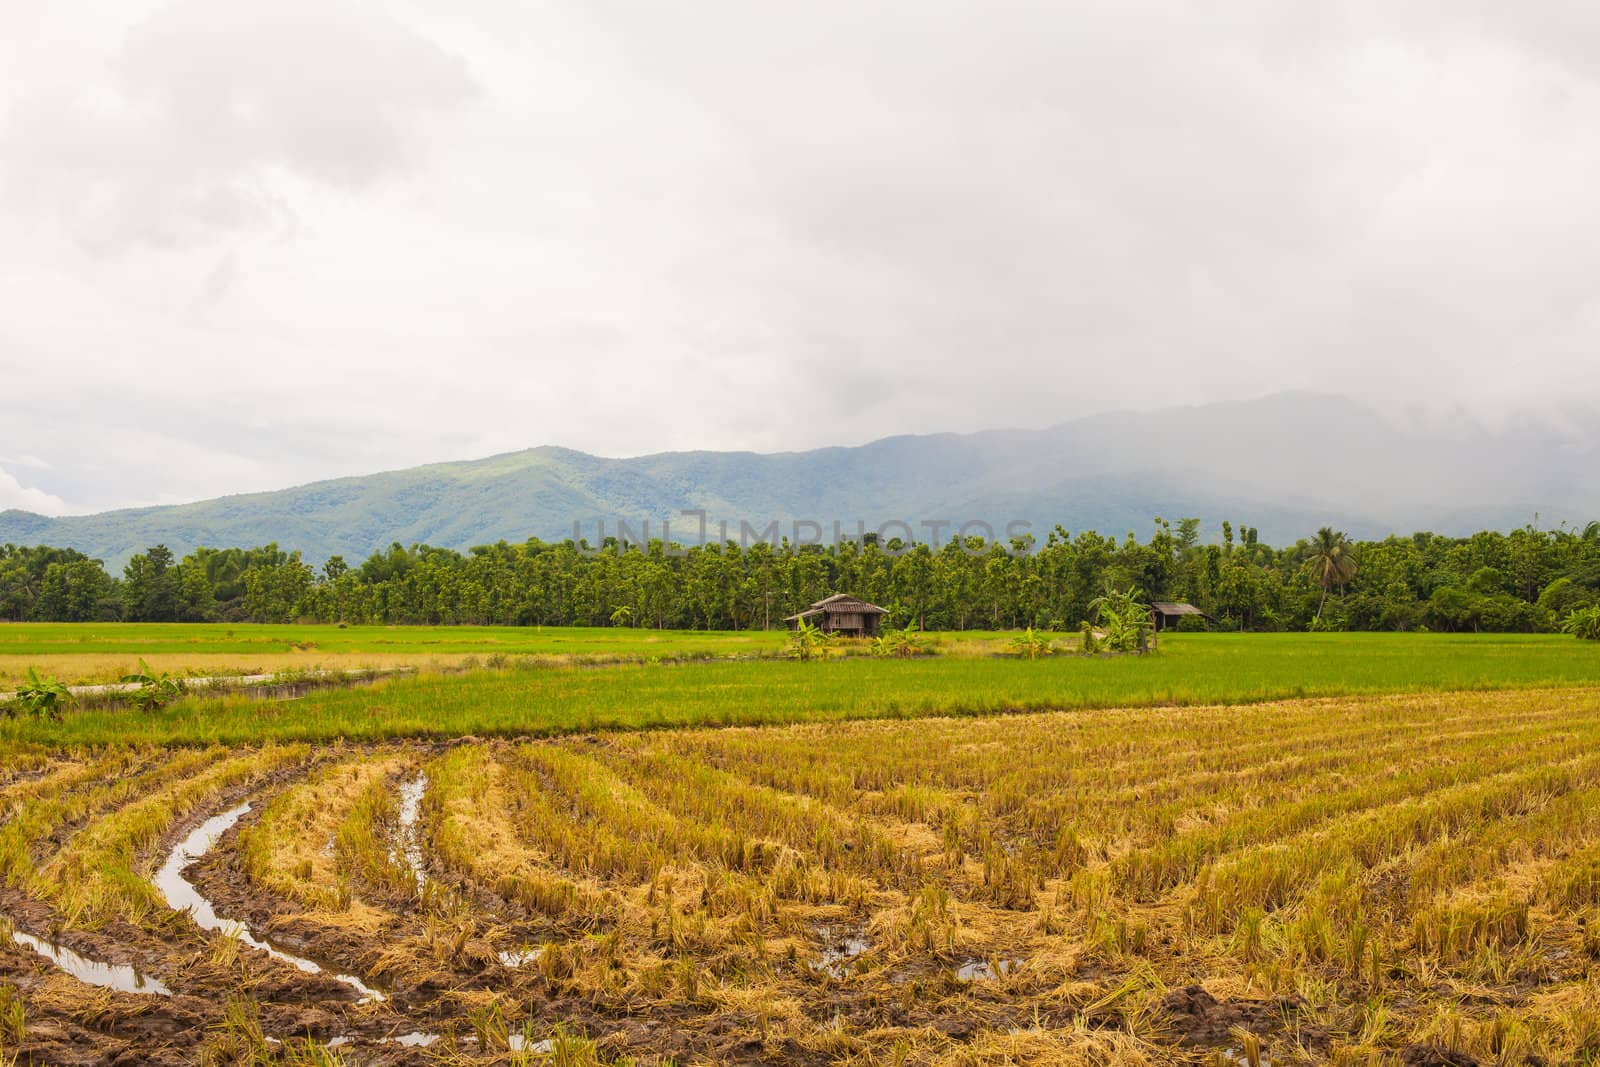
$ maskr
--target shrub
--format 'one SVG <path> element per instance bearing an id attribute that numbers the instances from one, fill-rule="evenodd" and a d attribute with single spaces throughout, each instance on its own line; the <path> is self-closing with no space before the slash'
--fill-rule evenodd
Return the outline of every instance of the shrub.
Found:
<path id="1" fill-rule="evenodd" d="M 1585 640 L 1600 640 L 1600 605 L 1574 610 L 1567 615 L 1561 630 Z"/>
<path id="2" fill-rule="evenodd" d="M 890 658 L 909 658 L 932 654 L 932 650 L 919 632 L 910 628 L 888 632 L 874 639 L 872 645 L 872 652 L 874 656 Z"/>
<path id="3" fill-rule="evenodd" d="M 1081 625 L 1081 642 L 1080 651 L 1085 654 L 1099 654 L 1103 649 L 1101 640 L 1089 622 L 1085 621 Z"/>
<path id="4" fill-rule="evenodd" d="M 1575 582 L 1569 577 L 1561 577 L 1551 582 L 1542 592 L 1538 600 L 1538 606 L 1552 613 L 1559 618 L 1563 618 L 1573 611 L 1593 606 L 1596 602 L 1595 592 Z"/>

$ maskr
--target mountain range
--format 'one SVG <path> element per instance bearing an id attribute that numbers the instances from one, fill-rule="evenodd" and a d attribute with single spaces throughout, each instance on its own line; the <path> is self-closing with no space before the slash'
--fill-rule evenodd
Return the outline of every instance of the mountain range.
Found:
<path id="1" fill-rule="evenodd" d="M 1256 527 L 1267 543 L 1290 543 L 1327 523 L 1364 538 L 1424 529 L 1457 534 L 1529 524 L 1581 523 L 1600 516 L 1600 412 L 1560 411 L 1490 427 L 1466 418 L 1396 420 L 1345 397 L 1286 392 L 1257 400 L 1089 416 L 1044 429 L 887 437 L 864 445 L 772 454 L 700 451 L 612 459 L 552 446 L 191 503 L 52 518 L 15 510 L 0 512 L 0 542 L 71 546 L 118 567 L 134 552 L 160 542 L 182 554 L 199 545 L 245 546 L 276 542 L 316 563 L 336 553 L 355 561 L 397 540 L 461 549 L 502 539 L 583 537 L 595 543 L 620 521 L 658 536 L 665 520 L 679 542 L 697 543 L 700 525 L 684 511 L 705 511 L 715 539 L 719 519 L 763 529 L 774 520 L 791 536 L 795 519 L 817 522 L 830 540 L 835 520 L 849 533 L 898 519 L 926 538 L 925 522 L 987 522 L 998 532 L 1010 521 L 1026 521 L 1040 538 L 1053 527 L 1147 536 L 1154 517 L 1198 516 L 1213 533 L 1224 519 Z"/>

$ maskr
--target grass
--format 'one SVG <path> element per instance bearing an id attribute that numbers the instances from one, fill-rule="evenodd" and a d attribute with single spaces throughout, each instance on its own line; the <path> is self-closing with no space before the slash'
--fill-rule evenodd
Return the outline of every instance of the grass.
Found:
<path id="1" fill-rule="evenodd" d="M 425 673 L 383 681 L 370 688 L 319 691 L 295 700 L 263 701 L 241 696 L 195 695 L 152 713 L 86 706 L 69 710 L 62 722 L 0 721 L 0 744 L 20 753 L 45 745 L 139 742 L 162 744 L 233 744 L 263 741 L 556 734 L 594 730 L 774 723 L 1140 706 L 1248 703 L 1296 697 L 1600 685 L 1600 645 L 1553 636 L 1348 634 L 1188 634 L 1166 637 L 1159 655 L 1144 657 L 1053 656 L 1031 661 L 999 656 L 959 654 L 900 660 L 855 657 L 811 664 L 777 660 L 615 664 L 601 669 L 520 661 L 458 674 Z M 698 635 L 699 648 L 745 648 L 745 636 Z M 637 642 L 639 631 L 591 631 L 597 646 L 618 632 Z"/>
<path id="2" fill-rule="evenodd" d="M 340 626 L 327 624 L 173 623 L 0 623 L 0 656 L 112 654 L 146 655 L 241 654 L 320 650 L 337 654 L 391 651 L 405 653 L 483 653 L 497 650 L 509 653 L 558 653 L 571 650 L 647 653 L 653 650 L 690 651 L 725 651 L 734 646 L 758 648 L 781 644 L 786 634 L 780 631 L 718 632 L 591 627 L 372 626 Z"/>

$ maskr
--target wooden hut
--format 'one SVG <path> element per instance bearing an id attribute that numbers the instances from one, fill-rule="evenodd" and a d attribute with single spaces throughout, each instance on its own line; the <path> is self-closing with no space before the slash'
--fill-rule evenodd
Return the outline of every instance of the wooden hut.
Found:
<path id="1" fill-rule="evenodd" d="M 785 618 L 793 627 L 805 620 L 826 633 L 862 637 L 875 636 L 878 632 L 882 617 L 887 614 L 886 609 L 847 594 L 836 594 L 812 604 L 808 609 Z"/>
<path id="2" fill-rule="evenodd" d="M 1186 603 L 1153 602 L 1151 606 L 1155 632 L 1159 632 L 1174 627 L 1184 616 L 1199 616 L 1210 622 L 1215 620 L 1193 605 Z"/>

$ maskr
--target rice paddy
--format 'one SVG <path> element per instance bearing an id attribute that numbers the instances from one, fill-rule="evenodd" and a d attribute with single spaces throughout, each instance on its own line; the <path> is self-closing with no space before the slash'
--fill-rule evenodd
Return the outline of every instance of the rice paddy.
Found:
<path id="1" fill-rule="evenodd" d="M 0 788 L 0 1063 L 188 1063 L 1495 1064 L 1596 1062 L 1600 1050 L 1600 688 L 1568 686 L 1166 706 L 675 729 L 213 744 L 11 744 Z M 204 903 L 190 913 L 171 892 L 174 874 Z M 385 688 L 314 697 L 382 702 Z M 72 971 L 72 958 L 113 972 Z"/>
<path id="2" fill-rule="evenodd" d="M 1070 655 L 1077 638 L 1060 636 L 1062 653 L 1031 661 L 1004 654 L 1005 641 L 986 635 L 937 635 L 937 655 L 905 660 L 875 658 L 862 646 L 822 663 L 785 660 L 778 635 L 669 635 L 665 640 L 698 641 L 694 655 L 641 655 L 651 632 L 602 629 L 585 645 L 569 630 L 558 635 L 574 650 L 565 659 L 485 650 L 457 669 L 384 676 L 369 688 L 324 688 L 289 699 L 202 691 L 158 709 L 131 714 L 126 706 L 86 700 L 57 722 L 0 718 L 0 753 L 7 745 L 242 744 L 495 736 L 551 735 L 592 730 L 760 724 L 1144 706 L 1246 703 L 1297 697 L 1600 685 L 1600 644 L 1557 635 L 1281 634 L 1178 634 L 1164 637 L 1157 657 Z M 279 635 L 313 643 L 350 632 L 330 627 L 298 627 Z M 150 630 L 155 648 L 171 627 L 124 624 L 129 631 Z M 33 656 L 58 645 L 17 641 L 10 646 Z M 371 643 L 390 631 L 373 627 L 362 640 Z M 0 626 L 0 637 L 34 628 Z"/>
<path id="3" fill-rule="evenodd" d="M 783 632 L 710 633 L 686 631 L 534 627 L 274 625 L 214 623 L 116 623 L 100 624 L 0 623 L 0 691 L 23 679 L 31 667 L 73 685 L 111 682 L 136 670 L 142 657 L 157 671 L 212 676 L 394 668 L 450 669 L 513 657 L 547 666 L 697 658 L 781 655 Z"/>

